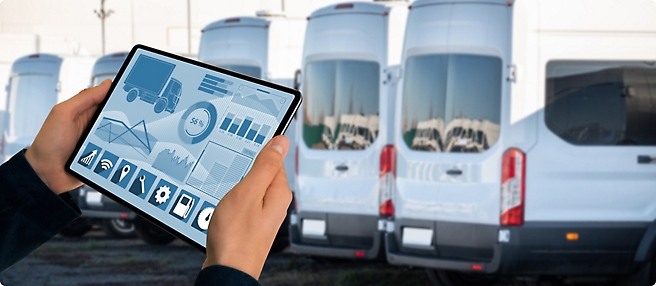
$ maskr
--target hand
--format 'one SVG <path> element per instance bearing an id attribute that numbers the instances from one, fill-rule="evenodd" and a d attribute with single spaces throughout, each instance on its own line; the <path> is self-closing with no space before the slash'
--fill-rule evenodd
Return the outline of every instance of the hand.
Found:
<path id="1" fill-rule="evenodd" d="M 217 264 L 231 267 L 242 271 L 258 279 L 275 237 L 285 217 L 292 198 L 292 194 L 289 188 L 283 164 L 283 160 L 289 149 L 289 140 L 284 136 L 276 136 L 259 153 L 252 168 L 242 181 L 235 186 L 220 202 L 213 213 L 208 230 L 207 241 L 207 257 L 202 268 Z"/>
<path id="2" fill-rule="evenodd" d="M 49 114 L 31 146 L 25 151 L 25 157 L 40 178 L 52 191 L 58 195 L 76 188 L 82 185 L 80 181 L 65 171 L 65 165 L 91 118 L 96 111 L 98 104 L 106 97 L 112 80 L 105 80 L 98 86 L 84 90 L 75 96 L 59 104 L 55 105 Z"/>

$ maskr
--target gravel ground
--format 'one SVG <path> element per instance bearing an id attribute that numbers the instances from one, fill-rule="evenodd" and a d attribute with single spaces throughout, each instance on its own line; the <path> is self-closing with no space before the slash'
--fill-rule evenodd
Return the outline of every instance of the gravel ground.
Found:
<path id="1" fill-rule="evenodd" d="M 23 285 L 101 285 L 107 286 L 120 285 L 192 285 L 204 259 L 204 254 L 179 239 L 166 246 L 148 246 L 138 239 L 109 239 L 100 231 L 92 231 L 83 237 L 75 238 L 56 237 L 15 265 L 0 274 L 0 281 L 4 286 Z M 381 262 L 361 262 L 338 260 L 314 260 L 285 252 L 271 255 L 267 261 L 260 279 L 261 285 L 430 285 L 429 281 L 422 270 L 394 267 Z"/>

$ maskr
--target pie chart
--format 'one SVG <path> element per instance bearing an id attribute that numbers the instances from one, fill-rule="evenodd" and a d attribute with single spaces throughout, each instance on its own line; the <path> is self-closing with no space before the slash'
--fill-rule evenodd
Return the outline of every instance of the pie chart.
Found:
<path id="1" fill-rule="evenodd" d="M 211 103 L 203 101 L 195 104 L 188 108 L 182 116 L 179 123 L 178 130 L 179 136 L 183 143 L 192 144 L 196 144 L 206 139 L 213 130 L 217 121 L 217 112 L 215 107 Z"/>

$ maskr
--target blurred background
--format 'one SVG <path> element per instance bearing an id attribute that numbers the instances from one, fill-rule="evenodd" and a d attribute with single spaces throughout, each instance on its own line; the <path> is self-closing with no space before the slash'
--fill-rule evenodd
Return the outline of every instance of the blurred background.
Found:
<path id="1" fill-rule="evenodd" d="M 656 275 L 656 0 L 380 0 L 349 2 L 338 0 L 0 0 L 0 156 L 5 160 L 30 145 L 51 107 L 83 89 L 115 76 L 133 45 L 143 44 L 300 90 L 305 100 L 286 134 L 293 143 L 284 164 L 294 198 L 259 280 L 264 285 L 433 285 L 456 286 L 511 285 L 655 285 Z M 0 282 L 9 285 L 191 285 L 205 257 L 199 251 L 85 185 L 72 191 L 84 215 L 25 259 L 0 274 Z"/>

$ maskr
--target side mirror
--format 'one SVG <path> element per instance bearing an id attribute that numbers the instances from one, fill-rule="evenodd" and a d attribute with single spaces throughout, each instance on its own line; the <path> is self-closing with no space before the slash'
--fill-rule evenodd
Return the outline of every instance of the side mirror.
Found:
<path id="1" fill-rule="evenodd" d="M 300 69 L 296 70 L 294 78 L 294 89 L 298 90 L 300 89 L 301 81 L 301 76 L 302 74 Z"/>

